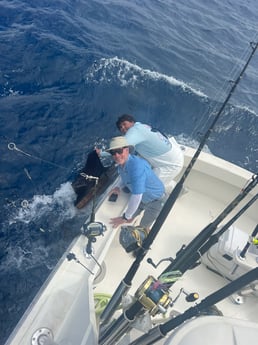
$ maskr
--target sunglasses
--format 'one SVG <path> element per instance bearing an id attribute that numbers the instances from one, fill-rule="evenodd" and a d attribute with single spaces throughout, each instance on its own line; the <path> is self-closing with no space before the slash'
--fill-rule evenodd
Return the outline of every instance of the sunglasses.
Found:
<path id="1" fill-rule="evenodd" d="M 121 148 L 115 149 L 109 151 L 112 156 L 114 156 L 116 154 L 122 154 L 125 147 Z"/>

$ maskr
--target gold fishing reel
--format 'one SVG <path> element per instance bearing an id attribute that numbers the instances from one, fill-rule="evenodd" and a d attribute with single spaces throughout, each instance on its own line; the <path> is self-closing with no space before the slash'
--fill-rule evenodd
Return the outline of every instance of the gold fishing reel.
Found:
<path id="1" fill-rule="evenodd" d="M 148 277 L 142 284 L 138 289 L 135 294 L 135 296 L 138 300 L 149 312 L 151 316 L 155 316 L 159 313 L 165 314 L 168 308 L 172 301 L 172 300 L 169 296 L 169 292 L 165 290 L 160 282 L 151 276 Z"/>

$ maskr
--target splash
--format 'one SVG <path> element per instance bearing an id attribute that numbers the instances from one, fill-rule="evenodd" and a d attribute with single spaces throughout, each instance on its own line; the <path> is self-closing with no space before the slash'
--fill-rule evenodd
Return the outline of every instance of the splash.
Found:
<path id="1" fill-rule="evenodd" d="M 22 205 L 11 218 L 9 221 L 9 225 L 14 223 L 21 222 L 27 224 L 31 222 L 34 222 L 48 215 L 49 213 L 54 212 L 57 216 L 57 221 L 59 221 L 73 218 L 76 214 L 76 210 L 73 204 L 75 198 L 75 194 L 71 185 L 68 181 L 67 183 L 62 184 L 59 189 L 57 189 L 53 195 L 35 195 L 30 202 L 25 200 L 22 203 Z"/>
<path id="2" fill-rule="evenodd" d="M 86 82 L 103 83 L 110 83 L 117 82 L 121 87 L 125 87 L 130 86 L 135 87 L 142 84 L 146 81 L 151 80 L 158 81 L 162 81 L 168 83 L 169 85 L 181 87 L 185 92 L 190 92 L 195 94 L 201 97 L 207 98 L 207 96 L 202 92 L 188 85 L 182 81 L 170 76 L 154 71 L 148 69 L 144 69 L 135 64 L 123 59 L 120 59 L 117 57 L 106 59 L 100 59 L 98 63 L 95 61 L 93 65 L 89 68 L 85 77 Z"/>
<path id="3" fill-rule="evenodd" d="M 60 255 L 59 251 L 62 249 L 62 245 L 66 245 L 65 242 L 66 237 L 73 238 L 74 230 L 71 225 L 71 222 L 77 224 L 75 220 L 77 215 L 78 211 L 74 206 L 75 194 L 70 183 L 66 182 L 59 187 L 52 195 L 36 195 L 30 200 L 23 200 L 22 205 L 14 210 L 13 214 L 9 217 L 9 225 L 10 233 L 8 238 L 9 242 L 5 249 L 6 253 L 1 263 L 0 268 L 2 271 L 9 270 L 12 268 L 20 270 L 27 270 L 35 267 L 44 265 L 49 270 L 55 266 L 57 259 Z M 65 233 L 69 230 L 69 234 Z"/>

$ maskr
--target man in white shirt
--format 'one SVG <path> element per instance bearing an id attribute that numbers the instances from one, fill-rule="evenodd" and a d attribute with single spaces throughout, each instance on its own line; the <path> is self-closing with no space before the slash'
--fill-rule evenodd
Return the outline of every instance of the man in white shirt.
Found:
<path id="1" fill-rule="evenodd" d="M 116 125 L 122 134 L 124 134 L 129 145 L 134 145 L 136 152 L 150 163 L 154 171 L 164 184 L 168 192 L 174 187 L 175 183 L 174 178 L 179 174 L 183 167 L 184 159 L 183 151 L 173 137 L 168 138 L 160 132 L 154 129 L 150 126 L 136 121 L 132 115 L 124 114 L 118 118 Z"/>

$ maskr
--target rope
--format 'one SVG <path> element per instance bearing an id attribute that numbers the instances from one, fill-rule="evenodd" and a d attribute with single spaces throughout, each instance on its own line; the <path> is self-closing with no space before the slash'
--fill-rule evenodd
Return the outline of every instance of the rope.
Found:
<path id="1" fill-rule="evenodd" d="M 100 316 L 106 307 L 106 306 L 111 298 L 111 296 L 110 294 L 102 293 L 96 293 L 94 294 L 95 310 L 96 316 Z M 117 308 L 116 310 L 122 309 L 122 305 L 120 304 Z"/>
<path id="2" fill-rule="evenodd" d="M 138 246 L 141 247 L 142 247 L 143 240 L 147 237 L 148 233 L 148 232 L 145 228 L 137 227 L 132 231 L 132 234 L 134 237 L 136 241 Z"/>
<path id="3" fill-rule="evenodd" d="M 102 312 L 103 312 L 111 297 L 111 295 L 103 293 L 96 293 L 94 294 L 95 310 L 96 316 L 100 316 Z"/>

